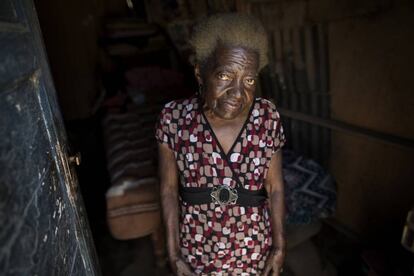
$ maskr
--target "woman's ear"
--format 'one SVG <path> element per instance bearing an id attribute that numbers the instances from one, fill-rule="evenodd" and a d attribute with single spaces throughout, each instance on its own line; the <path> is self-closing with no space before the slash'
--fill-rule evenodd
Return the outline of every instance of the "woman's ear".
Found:
<path id="1" fill-rule="evenodd" d="M 199 64 L 195 64 L 194 69 L 194 73 L 197 81 L 199 85 L 203 85 L 203 82 L 200 71 L 200 67 Z"/>

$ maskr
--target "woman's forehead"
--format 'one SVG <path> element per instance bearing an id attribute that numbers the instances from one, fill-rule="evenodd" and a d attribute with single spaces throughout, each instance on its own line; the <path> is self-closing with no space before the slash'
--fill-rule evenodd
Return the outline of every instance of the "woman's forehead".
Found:
<path id="1" fill-rule="evenodd" d="M 217 46 L 214 56 L 214 64 L 215 70 L 220 68 L 238 70 L 236 69 L 257 70 L 258 68 L 259 58 L 257 53 L 255 51 L 241 47 Z"/>

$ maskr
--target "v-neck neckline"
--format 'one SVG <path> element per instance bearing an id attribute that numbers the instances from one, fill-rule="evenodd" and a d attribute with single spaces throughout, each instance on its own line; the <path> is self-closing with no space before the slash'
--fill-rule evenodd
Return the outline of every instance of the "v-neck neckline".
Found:
<path id="1" fill-rule="evenodd" d="M 238 134 L 233 142 L 232 146 L 229 149 L 227 153 L 224 150 L 212 127 L 207 117 L 204 112 L 203 108 L 201 104 L 199 106 L 201 113 L 202 116 L 204 120 L 205 121 L 209 131 L 213 137 L 219 149 L 222 156 L 226 160 L 229 165 L 230 163 L 229 157 L 233 152 L 234 148 L 239 140 L 242 134 L 245 129 L 247 124 L 250 120 L 252 115 L 252 112 L 256 103 L 256 98 L 254 98 L 249 110 L 249 112 Z"/>

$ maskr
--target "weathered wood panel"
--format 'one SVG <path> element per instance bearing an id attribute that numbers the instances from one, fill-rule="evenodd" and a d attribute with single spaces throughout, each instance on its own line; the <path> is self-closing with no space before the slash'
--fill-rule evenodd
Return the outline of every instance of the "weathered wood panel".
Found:
<path id="1" fill-rule="evenodd" d="M 8 1 L 1 2 L 0 9 L 0 165 L 0 275 L 96 275 L 96 259 L 81 200 L 77 191 L 77 180 L 69 166 L 67 155 L 66 137 L 44 53 L 33 5 L 30 1 Z"/>
<path id="2" fill-rule="evenodd" d="M 389 11 L 372 16 L 361 17 L 332 22 L 329 29 L 331 70 L 332 115 L 334 119 L 365 128 L 413 140 L 414 136 L 414 102 L 412 68 L 414 61 L 414 10 L 412 5 L 399 5 Z M 331 163 L 332 171 L 338 182 L 339 197 L 338 206 L 338 219 L 356 231 L 371 239 L 399 239 L 405 215 L 414 202 L 413 198 L 414 190 L 413 180 L 414 152 L 408 149 L 389 145 L 366 138 L 361 138 L 336 132 L 332 137 L 332 156 Z"/>

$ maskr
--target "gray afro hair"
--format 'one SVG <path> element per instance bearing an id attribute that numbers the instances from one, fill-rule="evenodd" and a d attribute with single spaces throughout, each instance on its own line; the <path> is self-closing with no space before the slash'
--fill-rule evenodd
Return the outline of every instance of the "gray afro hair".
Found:
<path id="1" fill-rule="evenodd" d="M 268 64 L 268 57 L 267 53 L 268 49 L 268 40 L 266 31 L 260 21 L 253 17 L 248 15 L 232 13 L 214 15 L 203 20 L 195 26 L 192 37 L 190 42 L 194 50 L 196 63 L 205 64 L 219 43 L 231 47 L 243 47 L 254 51 L 259 54 L 259 71 Z"/>

